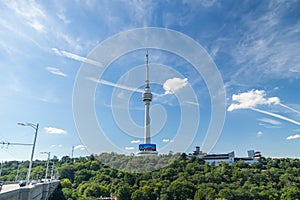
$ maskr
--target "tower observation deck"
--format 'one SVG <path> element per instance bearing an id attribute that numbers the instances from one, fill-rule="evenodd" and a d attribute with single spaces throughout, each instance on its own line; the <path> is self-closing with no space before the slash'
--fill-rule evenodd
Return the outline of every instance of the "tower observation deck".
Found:
<path id="1" fill-rule="evenodd" d="M 145 79 L 146 85 L 144 91 L 142 95 L 142 99 L 145 105 L 145 109 L 144 128 L 144 144 L 140 144 L 139 146 L 139 150 L 137 153 L 137 155 L 144 156 L 148 156 L 157 155 L 158 153 L 156 150 L 156 144 L 151 144 L 150 127 L 150 112 L 149 114 L 150 103 L 152 100 L 152 95 L 149 84 L 149 74 L 148 57 L 148 53 L 147 51 L 146 58 L 146 81 Z"/>

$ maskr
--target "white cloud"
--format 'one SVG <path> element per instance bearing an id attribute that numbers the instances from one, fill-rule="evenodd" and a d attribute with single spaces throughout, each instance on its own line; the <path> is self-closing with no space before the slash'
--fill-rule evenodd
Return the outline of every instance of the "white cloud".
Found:
<path id="1" fill-rule="evenodd" d="M 199 103 L 197 102 L 189 101 L 186 101 L 182 102 L 182 105 L 186 105 L 199 106 Z"/>
<path id="2" fill-rule="evenodd" d="M 198 1 L 200 2 L 202 6 L 207 8 L 212 7 L 215 3 L 219 2 L 216 0 L 202 0 Z"/>
<path id="3" fill-rule="evenodd" d="M 38 5 L 35 1 L 7 1 L 6 4 L 7 6 L 19 15 L 22 16 L 26 23 L 27 24 L 36 30 L 40 32 L 43 31 L 45 31 L 45 28 L 41 20 L 46 18 L 46 16 L 44 10 L 40 7 L 42 6 Z"/>
<path id="4" fill-rule="evenodd" d="M 28 22 L 29 25 L 33 28 L 40 32 L 44 31 L 44 25 L 39 22 L 35 20 L 31 22 Z"/>
<path id="5" fill-rule="evenodd" d="M 65 77 L 68 75 L 64 73 L 60 71 L 61 70 L 57 68 L 47 67 L 46 70 L 53 74 Z"/>
<path id="6" fill-rule="evenodd" d="M 61 144 L 57 145 L 54 144 L 49 147 L 51 148 L 53 148 L 57 147 L 61 148 L 63 146 Z"/>
<path id="7" fill-rule="evenodd" d="M 281 121 L 280 123 L 279 121 L 267 118 L 260 118 L 262 119 L 257 119 L 262 122 L 271 124 L 272 125 L 281 125 Z"/>
<path id="8" fill-rule="evenodd" d="M 132 140 L 131 143 L 134 144 L 142 142 L 139 140 Z"/>
<path id="9" fill-rule="evenodd" d="M 258 105 L 263 105 L 278 104 L 280 103 L 280 99 L 277 97 L 275 97 L 265 98 L 266 94 L 264 90 L 252 90 L 247 92 L 238 94 L 233 94 L 232 97 L 233 102 L 237 102 L 236 103 L 232 103 L 228 108 L 227 111 L 231 111 L 239 109 L 245 109 L 254 108 Z"/>
<path id="10" fill-rule="evenodd" d="M 171 141 L 168 139 L 165 139 L 161 140 L 165 143 L 167 143 Z"/>
<path id="11" fill-rule="evenodd" d="M 260 137 L 264 134 L 263 133 L 262 131 L 258 131 L 257 134 L 258 137 Z"/>
<path id="12" fill-rule="evenodd" d="M 243 65 L 243 66 L 237 75 L 243 78 L 252 74 L 259 74 L 259 76 L 254 75 L 250 80 L 252 81 L 257 78 L 266 77 L 261 75 L 265 74 L 270 76 L 287 77 L 292 77 L 299 76 L 299 70 L 294 70 L 300 67 L 299 58 L 297 55 L 297 49 L 299 49 L 299 21 L 287 24 L 282 20 L 290 11 L 296 2 L 276 1 L 270 1 L 267 6 L 264 5 L 265 12 L 252 13 L 251 15 L 244 15 L 241 17 L 241 21 L 246 29 L 242 32 L 244 33 L 234 49 L 232 54 L 237 63 Z M 256 11 L 261 10 L 257 8 Z"/>
<path id="13" fill-rule="evenodd" d="M 78 150 L 77 149 L 81 150 L 85 150 L 87 148 L 83 145 L 76 145 L 78 146 L 74 146 L 74 150 Z"/>
<path id="14" fill-rule="evenodd" d="M 166 80 L 164 84 L 163 85 L 164 91 L 165 89 L 165 94 L 173 94 L 175 93 L 184 87 L 188 84 L 188 79 L 186 78 L 183 79 L 175 77 L 176 78 L 173 78 Z"/>
<path id="15" fill-rule="evenodd" d="M 281 115 L 267 111 L 256 108 L 254 108 L 258 105 L 269 105 L 273 104 L 282 106 L 282 104 L 280 104 L 280 98 L 276 97 L 265 98 L 266 94 L 264 90 L 252 90 L 247 92 L 238 94 L 233 94 L 232 96 L 232 100 L 238 103 L 233 103 L 228 107 L 227 111 L 231 111 L 239 109 L 248 109 L 271 116 L 293 123 L 300 126 L 300 122 L 297 121 Z"/>
<path id="16" fill-rule="evenodd" d="M 66 131 L 62 129 L 51 127 L 46 127 L 43 129 L 47 132 L 45 133 L 52 134 L 67 134 L 67 131 Z"/>
<path id="17" fill-rule="evenodd" d="M 287 137 L 286 140 L 300 139 L 298 138 L 300 138 L 300 134 L 295 134 L 297 135 L 292 135 Z"/>
<path id="18" fill-rule="evenodd" d="M 56 15 L 58 16 L 58 18 L 62 20 L 65 24 L 69 24 L 71 21 L 67 19 L 65 15 L 61 14 Z"/>
<path id="19" fill-rule="evenodd" d="M 126 150 L 134 150 L 136 148 L 132 147 L 125 147 Z"/>

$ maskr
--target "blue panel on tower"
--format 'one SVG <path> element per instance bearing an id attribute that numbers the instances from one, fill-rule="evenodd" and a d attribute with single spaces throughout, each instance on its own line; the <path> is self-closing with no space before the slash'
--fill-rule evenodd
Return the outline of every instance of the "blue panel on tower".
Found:
<path id="1" fill-rule="evenodd" d="M 140 144 L 139 147 L 139 151 L 156 151 L 156 144 Z"/>

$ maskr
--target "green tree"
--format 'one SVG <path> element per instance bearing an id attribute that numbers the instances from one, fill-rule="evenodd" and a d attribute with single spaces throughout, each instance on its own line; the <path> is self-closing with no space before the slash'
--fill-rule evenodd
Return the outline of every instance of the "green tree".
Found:
<path id="1" fill-rule="evenodd" d="M 195 190 L 196 190 L 195 186 L 191 183 L 187 181 L 181 181 L 175 180 L 175 181 L 171 183 L 172 184 L 168 187 L 168 191 L 170 195 L 171 193 L 171 198 L 175 200 L 189 199 L 193 199 L 194 198 Z"/>
<path id="2" fill-rule="evenodd" d="M 127 200 L 131 198 L 132 192 L 132 187 L 126 184 L 121 186 L 120 186 L 117 191 L 116 195 L 119 200 Z"/>
<path id="3" fill-rule="evenodd" d="M 286 189 L 284 189 L 284 191 L 280 197 L 280 200 L 299 200 L 300 198 L 300 192 L 299 188 L 295 187 L 290 187 Z"/>
<path id="4" fill-rule="evenodd" d="M 101 197 L 101 196 L 105 197 L 110 196 L 110 195 L 109 191 L 107 187 L 103 186 L 100 185 L 100 186 L 96 183 L 92 183 L 87 185 L 89 186 L 84 190 L 83 195 L 86 197 Z"/>
<path id="5" fill-rule="evenodd" d="M 76 171 L 75 173 L 74 184 L 77 185 L 78 185 L 83 182 L 86 181 L 87 181 L 93 176 L 94 172 L 91 170 L 83 169 L 79 171 Z"/>
<path id="6" fill-rule="evenodd" d="M 62 188 L 63 196 L 64 194 L 65 199 L 72 199 L 72 193 L 73 193 L 72 189 L 68 188 Z"/>
<path id="7" fill-rule="evenodd" d="M 60 183 L 63 188 L 70 188 L 71 189 L 72 188 L 72 184 L 70 180 L 67 178 L 65 178 L 61 180 Z"/>
<path id="8" fill-rule="evenodd" d="M 59 174 L 60 174 L 60 178 L 67 178 L 72 182 L 74 182 L 75 169 L 74 169 L 73 165 L 64 164 L 64 165 L 58 168 Z"/>
<path id="9" fill-rule="evenodd" d="M 214 200 L 217 196 L 216 190 L 214 188 L 210 187 L 201 187 L 203 188 L 199 188 L 196 192 L 194 196 L 194 200 Z"/>

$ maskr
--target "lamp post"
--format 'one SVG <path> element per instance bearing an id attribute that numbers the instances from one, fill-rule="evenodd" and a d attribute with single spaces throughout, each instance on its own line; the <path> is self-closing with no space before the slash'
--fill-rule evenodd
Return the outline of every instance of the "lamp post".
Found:
<path id="1" fill-rule="evenodd" d="M 3 160 L 1 163 L 0 172 L 0 176 L 1 178 L 3 164 Z"/>
<path id="2" fill-rule="evenodd" d="M 27 174 L 26 181 L 27 186 L 29 183 L 30 176 L 32 165 L 32 164 L 34 153 L 36 142 L 37 135 L 38 131 L 39 124 L 37 123 L 36 125 L 31 123 L 17 123 L 18 125 L 25 126 L 29 126 L 33 128 L 34 130 L 35 128 L 35 133 L 33 145 L 31 156 L 30 162 Z"/>
<path id="3" fill-rule="evenodd" d="M 53 178 L 53 175 L 55 164 L 53 160 L 52 165 L 51 176 L 50 180 L 51 178 L 51 182 Z"/>
<path id="4" fill-rule="evenodd" d="M 20 168 L 20 164 L 18 164 L 18 166 L 16 176 L 15 181 L 18 181 L 19 171 Z"/>
<path id="5" fill-rule="evenodd" d="M 48 154 L 48 156 L 46 168 L 45 181 L 47 179 L 48 175 L 49 162 L 50 158 L 50 152 L 41 152 L 41 154 Z"/>

